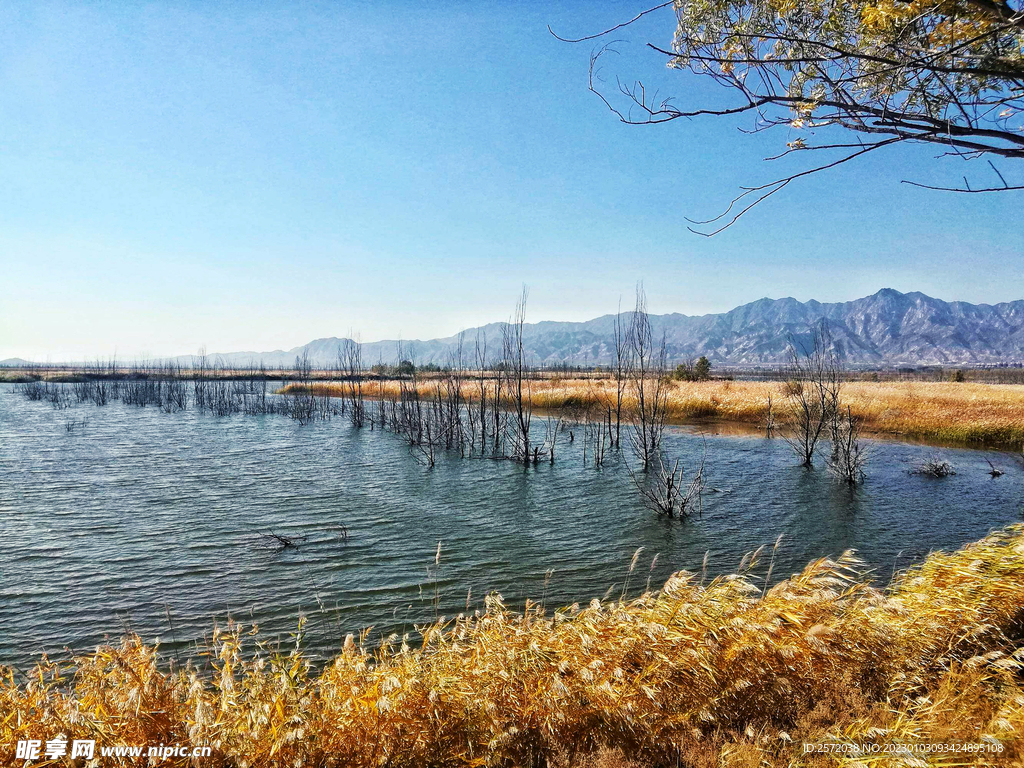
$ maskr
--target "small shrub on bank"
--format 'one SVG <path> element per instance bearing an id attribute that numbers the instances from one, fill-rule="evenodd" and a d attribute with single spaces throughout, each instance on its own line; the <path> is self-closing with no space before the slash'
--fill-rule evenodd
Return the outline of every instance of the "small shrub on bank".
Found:
<path id="1" fill-rule="evenodd" d="M 701 356 L 696 362 L 690 361 L 677 365 L 673 375 L 675 379 L 682 381 L 706 381 L 710 379 L 711 375 L 711 364 L 706 356 Z"/>

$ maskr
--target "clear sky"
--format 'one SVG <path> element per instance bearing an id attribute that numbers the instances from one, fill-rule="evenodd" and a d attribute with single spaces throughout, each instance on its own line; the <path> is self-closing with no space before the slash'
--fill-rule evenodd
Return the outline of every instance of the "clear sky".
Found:
<path id="1" fill-rule="evenodd" d="M 0 6 L 0 356 L 48 360 L 141 356 L 290 348 L 318 337 L 357 334 L 364 340 L 439 337 L 509 316 L 522 283 L 530 285 L 528 319 L 581 320 L 610 312 L 644 279 L 652 312 L 715 313 L 764 296 L 843 301 L 887 287 L 988 304 L 1024 297 L 1019 195 L 952 195 L 912 189 L 901 178 L 948 184 L 966 171 L 961 160 L 935 162 L 936 148 L 899 148 L 790 187 L 723 234 L 708 240 L 686 232 L 686 218 L 716 215 L 741 184 L 767 181 L 786 167 L 760 162 L 793 138 L 783 132 L 747 138 L 731 123 L 709 120 L 648 127 L 622 126 L 586 88 L 591 43 L 568 45 L 549 36 L 546 25 L 567 36 L 592 32 L 628 18 L 645 5 L 615 4 L 344 2 L 49 3 L 9 1 Z M 602 67 L 608 86 L 638 78 L 681 103 L 722 98 L 711 85 L 671 70 L 642 43 L 670 44 L 674 18 L 668 8 L 615 35 L 620 53 Z"/>

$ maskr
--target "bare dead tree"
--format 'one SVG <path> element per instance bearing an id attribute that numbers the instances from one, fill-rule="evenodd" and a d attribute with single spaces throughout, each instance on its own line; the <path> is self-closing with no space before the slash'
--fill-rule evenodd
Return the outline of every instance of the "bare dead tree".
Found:
<path id="1" fill-rule="evenodd" d="M 388 413 L 389 403 L 385 393 L 385 383 L 386 367 L 383 361 L 383 352 L 379 352 L 378 358 L 378 362 L 371 370 L 376 372 L 377 396 L 376 401 L 377 409 L 376 422 L 381 429 L 386 429 L 388 421 L 387 417 Z M 371 432 L 374 426 L 374 420 L 371 418 Z"/>
<path id="2" fill-rule="evenodd" d="M 629 373 L 631 366 L 631 346 L 629 342 L 629 333 L 622 316 L 620 299 L 619 307 L 614 322 L 614 371 L 616 387 L 615 414 L 615 427 L 613 444 L 616 449 L 620 448 L 621 426 L 624 397 L 629 381 Z"/>
<path id="3" fill-rule="evenodd" d="M 907 472 L 912 475 L 919 475 L 937 478 L 942 478 L 956 475 L 955 467 L 951 463 L 936 456 L 922 462 Z"/>
<path id="4" fill-rule="evenodd" d="M 431 419 L 428 418 L 423 421 L 420 429 L 418 430 L 419 436 L 414 443 L 410 446 L 414 456 L 420 463 L 432 469 L 436 463 L 436 456 L 438 447 L 438 443 L 435 424 Z"/>
<path id="5" fill-rule="evenodd" d="M 493 394 L 491 398 L 491 422 L 492 456 L 496 458 L 504 456 L 503 444 L 507 430 L 508 414 L 503 407 L 503 399 L 505 390 L 503 386 L 507 380 L 507 373 L 503 362 L 499 362 L 494 368 L 495 375 L 494 379 Z"/>
<path id="6" fill-rule="evenodd" d="M 348 382 L 347 390 L 349 398 L 349 417 L 353 426 L 360 430 L 364 425 L 366 416 L 364 400 L 363 380 L 362 345 L 349 337 L 344 342 L 340 352 L 341 358 L 341 368 L 345 371 Z"/>
<path id="7" fill-rule="evenodd" d="M 208 358 L 205 347 L 201 347 L 197 356 L 192 357 L 193 395 L 193 399 L 197 407 L 201 410 L 206 408 L 207 380 L 209 368 Z"/>
<path id="8" fill-rule="evenodd" d="M 527 465 L 537 456 L 531 456 L 530 433 L 530 425 L 532 417 L 532 404 L 523 337 L 525 320 L 525 309 L 529 290 L 524 286 L 512 319 L 502 327 L 503 349 L 502 368 L 508 384 L 508 393 L 512 414 L 510 436 L 511 457 Z"/>
<path id="9" fill-rule="evenodd" d="M 300 536 L 288 536 L 271 531 L 259 534 L 260 542 L 264 548 L 271 548 L 281 550 L 298 547 L 296 546 L 307 539 L 306 535 Z"/>
<path id="10" fill-rule="evenodd" d="M 842 367 L 833 346 L 827 324 L 823 321 L 813 332 L 809 347 L 792 340 L 790 347 L 792 374 L 787 393 L 789 401 L 788 428 L 784 438 L 800 459 L 802 466 L 811 467 L 819 440 L 829 437 L 829 428 L 838 405 L 842 378 Z"/>
<path id="11" fill-rule="evenodd" d="M 584 415 L 583 453 L 584 466 L 587 466 L 588 452 L 595 468 L 599 468 L 603 466 L 608 448 L 614 445 L 615 437 L 610 419 L 598 408 L 589 408 Z"/>
<path id="12" fill-rule="evenodd" d="M 466 450 L 466 430 L 463 420 L 464 407 L 463 386 L 465 371 L 464 333 L 459 333 L 456 347 L 450 354 L 443 381 L 443 402 L 442 413 L 445 448 L 457 448 L 464 457 Z"/>
<path id="13" fill-rule="evenodd" d="M 479 417 L 480 450 L 482 454 L 487 443 L 487 393 L 486 380 L 487 358 L 487 345 L 486 336 L 482 329 L 478 329 L 475 341 L 475 363 L 477 370 L 478 401 L 476 410 Z"/>
<path id="14" fill-rule="evenodd" d="M 705 469 L 707 449 L 705 441 L 700 462 L 694 475 L 687 484 L 684 468 L 678 459 L 670 467 L 666 464 L 663 456 L 659 451 L 648 472 L 636 472 L 627 464 L 627 470 L 645 506 L 661 515 L 676 518 L 685 518 L 695 513 L 702 517 L 703 505 L 703 492 L 706 484 Z"/>
<path id="15" fill-rule="evenodd" d="M 554 464 L 555 460 L 558 437 L 562 429 L 563 421 L 563 417 L 561 413 L 555 418 L 549 415 L 545 421 L 545 438 L 542 452 L 546 453 L 550 464 Z"/>
<path id="16" fill-rule="evenodd" d="M 827 464 L 829 471 L 841 482 L 851 485 L 855 485 L 864 479 L 864 467 L 869 456 L 859 440 L 859 423 L 852 415 L 852 411 L 848 405 L 845 409 L 837 408 L 833 418 L 836 424 L 832 429 L 832 448 Z"/>
<path id="17" fill-rule="evenodd" d="M 664 335 L 659 346 L 655 346 L 650 320 L 646 306 L 646 297 L 642 284 L 637 286 L 635 310 L 632 315 L 629 336 L 631 366 L 629 371 L 634 403 L 631 416 L 632 426 L 630 437 L 632 451 L 641 464 L 642 471 L 646 473 L 659 453 L 667 414 L 667 389 L 665 381 L 666 349 Z"/>
<path id="18" fill-rule="evenodd" d="M 309 354 L 309 350 L 304 348 L 302 354 L 296 356 L 295 363 L 295 369 L 300 381 L 308 384 L 311 380 L 312 376 L 312 361 Z"/>
<path id="19" fill-rule="evenodd" d="M 767 406 L 764 426 L 765 432 L 765 436 L 771 439 L 774 435 L 776 427 L 775 420 L 776 416 L 774 410 L 772 395 L 769 392 L 767 399 Z"/>

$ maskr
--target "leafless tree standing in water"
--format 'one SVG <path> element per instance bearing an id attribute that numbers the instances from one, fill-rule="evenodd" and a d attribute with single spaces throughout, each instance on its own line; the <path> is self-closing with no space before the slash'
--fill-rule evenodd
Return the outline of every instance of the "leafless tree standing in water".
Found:
<path id="1" fill-rule="evenodd" d="M 475 341 L 475 362 L 477 370 L 478 395 L 479 401 L 475 409 L 470 405 L 470 409 L 477 413 L 479 422 L 473 430 L 474 436 L 479 429 L 481 454 L 485 451 L 487 442 L 487 397 L 485 373 L 487 366 L 487 346 L 486 337 L 481 329 L 478 328 Z"/>
<path id="2" fill-rule="evenodd" d="M 770 438 L 774 437 L 776 427 L 775 422 L 775 415 L 772 396 L 769 392 L 767 399 L 767 405 L 764 425 L 765 433 L 765 437 Z"/>
<path id="3" fill-rule="evenodd" d="M 672 517 L 685 518 L 695 512 L 700 516 L 703 510 L 703 492 L 706 484 L 705 475 L 706 447 L 705 443 L 698 469 L 688 484 L 686 481 L 684 468 L 677 459 L 670 468 L 659 451 L 649 472 L 645 474 L 636 473 L 627 465 L 627 470 L 645 506 L 661 515 Z"/>
<path id="4" fill-rule="evenodd" d="M 852 415 L 852 411 L 848 405 L 845 409 L 837 408 L 833 415 L 832 440 L 832 449 L 827 464 L 829 471 L 839 480 L 849 485 L 854 485 L 862 481 L 864 477 L 863 469 L 867 459 L 867 454 L 859 441 L 859 424 Z"/>
<path id="5" fill-rule="evenodd" d="M 554 464 L 558 437 L 563 427 L 563 417 L 560 412 L 558 417 L 554 418 L 549 415 L 546 420 L 545 425 L 545 438 L 543 451 L 547 453 L 550 464 Z"/>
<path id="6" fill-rule="evenodd" d="M 198 352 L 197 356 L 193 357 L 192 362 L 193 386 L 193 399 L 197 407 L 201 410 L 207 406 L 207 397 L 208 385 L 207 380 L 209 365 L 205 347 L 201 347 Z"/>
<path id="7" fill-rule="evenodd" d="M 304 349 L 302 355 L 296 357 L 295 365 L 296 373 L 302 385 L 300 394 L 291 399 L 291 409 L 289 415 L 303 425 L 314 421 L 317 411 L 312 379 L 312 362 L 310 358 L 308 349 Z"/>
<path id="8" fill-rule="evenodd" d="M 615 427 L 613 444 L 616 449 L 620 448 L 621 425 L 624 395 L 628 384 L 630 364 L 630 349 L 627 329 L 624 324 L 621 308 L 621 299 L 614 323 L 614 342 L 616 394 L 615 407 Z"/>
<path id="9" fill-rule="evenodd" d="M 809 347 L 803 346 L 799 348 L 796 342 L 791 343 L 790 348 L 792 371 L 787 393 L 789 400 L 789 429 L 785 439 L 800 459 L 802 466 L 811 467 L 818 443 L 836 422 L 834 418 L 839 405 L 842 376 L 842 367 L 833 345 L 827 322 L 823 321 L 814 329 Z M 832 434 L 834 446 L 839 434 Z"/>
<path id="10" fill-rule="evenodd" d="M 502 366 L 504 375 L 507 380 L 512 414 L 510 434 L 511 448 L 511 457 L 528 465 L 531 461 L 529 432 L 532 415 L 532 408 L 523 337 L 525 318 L 525 308 L 529 290 L 524 286 L 512 320 L 503 326 L 503 355 Z"/>
<path id="11" fill-rule="evenodd" d="M 659 455 L 667 412 L 667 387 L 665 379 L 666 351 L 664 335 L 659 347 L 655 347 L 650 320 L 646 306 L 646 296 L 642 285 L 638 285 L 635 306 L 629 332 L 631 366 L 629 372 L 634 398 L 630 439 L 633 452 L 640 463 L 642 472 L 646 473 Z"/>
<path id="12" fill-rule="evenodd" d="M 436 387 L 437 395 L 435 416 L 446 449 L 458 448 L 461 454 L 465 457 L 466 445 L 466 432 L 463 420 L 464 403 L 463 396 L 463 384 L 465 372 L 464 333 L 459 333 L 456 348 L 450 352 L 444 375 Z"/>
<path id="13" fill-rule="evenodd" d="M 599 401 L 595 395 L 587 398 L 588 405 L 583 407 L 581 416 L 578 420 L 583 422 L 583 458 L 584 466 L 587 466 L 588 449 L 595 468 L 603 467 L 607 449 L 614 446 L 616 438 L 611 420 L 606 418 L 599 405 L 593 406 L 588 403 Z"/>
<path id="14" fill-rule="evenodd" d="M 358 429 L 364 426 L 365 418 L 364 397 L 362 379 L 363 370 L 362 359 L 362 349 L 359 343 L 350 338 L 345 340 L 342 352 L 342 367 L 348 379 L 348 390 L 350 401 L 350 418 L 352 425 Z"/>

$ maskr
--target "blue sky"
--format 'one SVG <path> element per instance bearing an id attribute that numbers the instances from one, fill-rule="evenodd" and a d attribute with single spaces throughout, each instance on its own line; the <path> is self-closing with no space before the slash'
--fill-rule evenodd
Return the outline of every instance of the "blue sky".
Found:
<path id="1" fill-rule="evenodd" d="M 549 36 L 546 24 L 567 35 L 591 32 L 632 16 L 643 4 L 453 3 L 85 3 L 9 2 L 0 7 L 0 355 L 46 360 L 188 354 L 204 345 L 211 351 L 288 348 L 322 336 L 357 334 L 362 340 L 431 338 L 509 316 L 522 282 L 530 287 L 529 319 L 581 320 L 607 313 L 643 279 L 652 312 L 714 313 L 765 296 L 842 302 L 887 287 L 988 304 L 1024 297 L 1019 195 L 951 195 L 912 189 L 901 178 L 944 184 L 983 167 L 934 158 L 936 148 L 898 148 L 792 186 L 721 235 L 708 240 L 688 233 L 686 218 L 716 215 L 740 185 L 766 181 L 788 166 L 761 162 L 795 136 L 781 132 L 744 137 L 736 123 L 710 120 L 646 127 L 622 126 L 586 88 L 591 43 L 568 45 Z M 615 35 L 618 53 L 602 66 L 608 84 L 637 78 L 684 103 L 723 98 L 710 84 L 671 70 L 642 43 L 669 44 L 675 19 L 668 8 Z"/>

